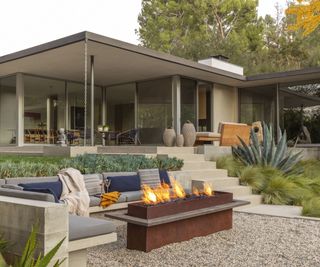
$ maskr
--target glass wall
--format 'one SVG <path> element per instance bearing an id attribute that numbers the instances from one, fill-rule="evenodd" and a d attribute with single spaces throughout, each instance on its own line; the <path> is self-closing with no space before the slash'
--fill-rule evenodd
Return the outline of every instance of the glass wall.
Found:
<path id="1" fill-rule="evenodd" d="M 276 125 L 276 85 L 271 86 L 250 88 L 243 88 L 239 90 L 240 94 L 240 122 L 250 124 L 256 121 L 260 121 L 265 122 L 269 124 Z"/>
<path id="2" fill-rule="evenodd" d="M 280 125 L 282 129 L 286 129 L 288 135 L 288 139 L 292 144 L 299 143 L 320 143 L 320 82 L 307 82 L 296 84 L 281 84 L 279 87 Z"/>
<path id="3" fill-rule="evenodd" d="M 48 79 L 24 75 L 24 141 L 27 145 L 28 143 L 51 144 L 56 144 L 57 130 L 65 127 L 65 83 L 62 81 Z"/>
<path id="4" fill-rule="evenodd" d="M 16 76 L 9 76 L 11 77 L 1 78 L 0 81 L 0 145 L 12 145 L 16 144 L 16 138 L 17 116 L 16 93 Z"/>
<path id="5" fill-rule="evenodd" d="M 173 120 L 172 117 L 172 82 L 171 78 L 162 79 L 151 81 L 141 82 L 137 84 L 138 92 L 138 128 L 140 128 L 140 141 L 144 144 L 162 144 L 162 136 L 164 129 L 168 127 L 172 127 Z"/>
<path id="6" fill-rule="evenodd" d="M 136 86 L 134 82 L 130 84 L 120 85 L 107 88 L 106 94 L 107 98 L 107 123 L 109 126 L 111 131 L 122 132 L 135 128 L 135 94 Z"/>
<path id="7" fill-rule="evenodd" d="M 182 78 L 181 79 L 181 127 L 182 127 L 184 123 L 188 120 L 192 122 L 195 125 L 197 125 L 196 120 L 196 95 L 197 89 L 196 91 L 197 82 L 193 80 Z"/>

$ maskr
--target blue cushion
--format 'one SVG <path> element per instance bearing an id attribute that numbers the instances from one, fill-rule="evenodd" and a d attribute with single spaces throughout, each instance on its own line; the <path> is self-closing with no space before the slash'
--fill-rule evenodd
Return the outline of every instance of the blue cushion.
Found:
<path id="1" fill-rule="evenodd" d="M 57 202 L 58 204 L 62 193 L 62 182 L 59 180 L 55 182 L 31 183 L 29 183 L 19 184 L 19 186 L 23 187 L 24 191 L 28 191 L 35 192 L 52 194 L 54 196 L 56 204 Z"/>
<path id="2" fill-rule="evenodd" d="M 139 175 L 129 175 L 127 176 L 108 176 L 107 179 L 112 182 L 111 183 L 108 190 L 110 192 L 116 191 L 120 192 L 135 191 L 139 191 L 141 188 L 141 184 Z"/>
<path id="3" fill-rule="evenodd" d="M 167 171 L 165 170 L 159 170 L 159 172 L 161 183 L 165 183 L 169 185 L 170 187 L 171 185 L 171 184 L 169 176 Z"/>

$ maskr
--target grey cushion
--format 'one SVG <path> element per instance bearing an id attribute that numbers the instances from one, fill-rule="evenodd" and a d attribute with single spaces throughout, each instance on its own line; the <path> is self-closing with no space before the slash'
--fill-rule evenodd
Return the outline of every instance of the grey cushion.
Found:
<path id="1" fill-rule="evenodd" d="M 102 176 L 99 174 L 86 174 L 85 176 L 84 174 L 84 179 L 86 187 L 87 190 L 90 196 L 103 193 L 101 191 L 103 187 L 102 184 Z"/>
<path id="2" fill-rule="evenodd" d="M 19 190 L 23 190 L 24 188 L 20 186 L 13 184 L 5 184 L 0 186 L 2 187 L 0 188 L 10 189 Z"/>
<path id="3" fill-rule="evenodd" d="M 91 196 L 90 197 L 90 201 L 89 206 L 92 207 L 99 206 L 100 202 L 100 198 L 99 197 Z"/>
<path id="4" fill-rule="evenodd" d="M 34 200 L 50 202 L 55 202 L 54 196 L 51 194 L 39 193 L 35 192 L 21 191 L 22 190 L 7 189 L 1 188 L 0 191 L 0 195 L 5 196 L 19 198 Z"/>
<path id="5" fill-rule="evenodd" d="M 0 186 L 5 184 L 5 179 L 0 179 Z"/>
<path id="6" fill-rule="evenodd" d="M 22 183 L 30 183 L 47 182 L 54 182 L 59 180 L 58 176 L 49 176 L 47 177 L 32 177 L 14 178 L 6 178 L 6 184 L 17 184 L 15 185 Z"/>
<path id="7" fill-rule="evenodd" d="M 151 186 L 149 187 L 155 187 L 159 185 L 160 183 L 160 179 L 159 170 L 157 169 L 145 169 L 143 170 L 139 170 L 138 173 L 140 177 L 142 186 L 144 184 Z"/>
<path id="8" fill-rule="evenodd" d="M 111 222 L 110 221 L 93 218 L 83 217 L 73 215 L 69 215 L 69 241 L 77 240 L 96 236 L 103 235 L 117 231 L 115 225 Z"/>
<path id="9" fill-rule="evenodd" d="M 121 192 L 122 196 L 126 198 L 126 202 L 137 201 L 141 200 L 142 192 L 143 191 L 131 191 L 129 192 Z"/>

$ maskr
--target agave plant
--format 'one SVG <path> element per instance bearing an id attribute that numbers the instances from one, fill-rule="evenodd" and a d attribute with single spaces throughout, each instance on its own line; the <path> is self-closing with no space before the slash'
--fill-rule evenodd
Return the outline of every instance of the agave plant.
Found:
<path id="1" fill-rule="evenodd" d="M 276 168 L 286 173 L 290 171 L 299 160 L 301 160 L 301 152 L 295 154 L 294 155 L 292 151 L 288 152 L 287 147 L 287 138 L 286 131 L 284 131 L 283 135 L 280 129 L 279 130 L 280 137 L 277 146 L 273 134 L 273 130 L 271 124 L 269 127 L 263 122 L 263 141 L 259 142 L 256 134 L 252 129 L 250 135 L 250 144 L 248 145 L 239 137 L 238 137 L 241 143 L 241 145 L 237 147 L 232 147 L 232 153 L 234 157 L 242 162 L 248 166 L 267 166 L 271 167 Z"/>

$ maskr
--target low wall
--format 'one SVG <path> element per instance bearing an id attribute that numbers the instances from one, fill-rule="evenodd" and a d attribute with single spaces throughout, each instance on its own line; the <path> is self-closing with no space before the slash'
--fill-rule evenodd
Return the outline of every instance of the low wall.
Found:
<path id="1" fill-rule="evenodd" d="M 219 158 L 224 156 L 228 156 L 232 155 L 231 147 L 225 147 L 210 145 L 204 145 L 198 147 L 198 153 L 200 154 L 204 154 L 205 160 L 210 161 L 215 161 Z M 305 160 L 320 160 L 320 146 L 301 146 L 299 147 L 293 148 L 289 148 L 288 151 L 292 150 L 295 153 L 302 151 L 302 159 Z"/>
<path id="2" fill-rule="evenodd" d="M 46 254 L 60 241 L 65 237 L 67 237 L 66 239 L 55 256 L 53 262 L 58 259 L 63 259 L 68 257 L 67 249 L 68 245 L 68 228 L 69 221 L 67 206 L 53 203 L 1 196 L 0 197 L 0 233 L 5 240 L 9 241 L 9 245 L 7 251 L 6 258 L 9 260 L 16 256 L 21 256 L 23 250 L 32 228 L 37 222 L 39 226 L 37 236 L 38 244 L 36 253 Z M 68 259 L 61 265 L 64 266 L 68 266 Z"/>
<path id="3" fill-rule="evenodd" d="M 82 155 L 86 153 L 91 154 L 97 154 L 97 146 L 64 146 L 66 147 L 60 146 L 46 146 L 44 147 L 43 148 L 43 155 L 46 156 L 59 156 L 74 157 L 78 155 Z"/>

